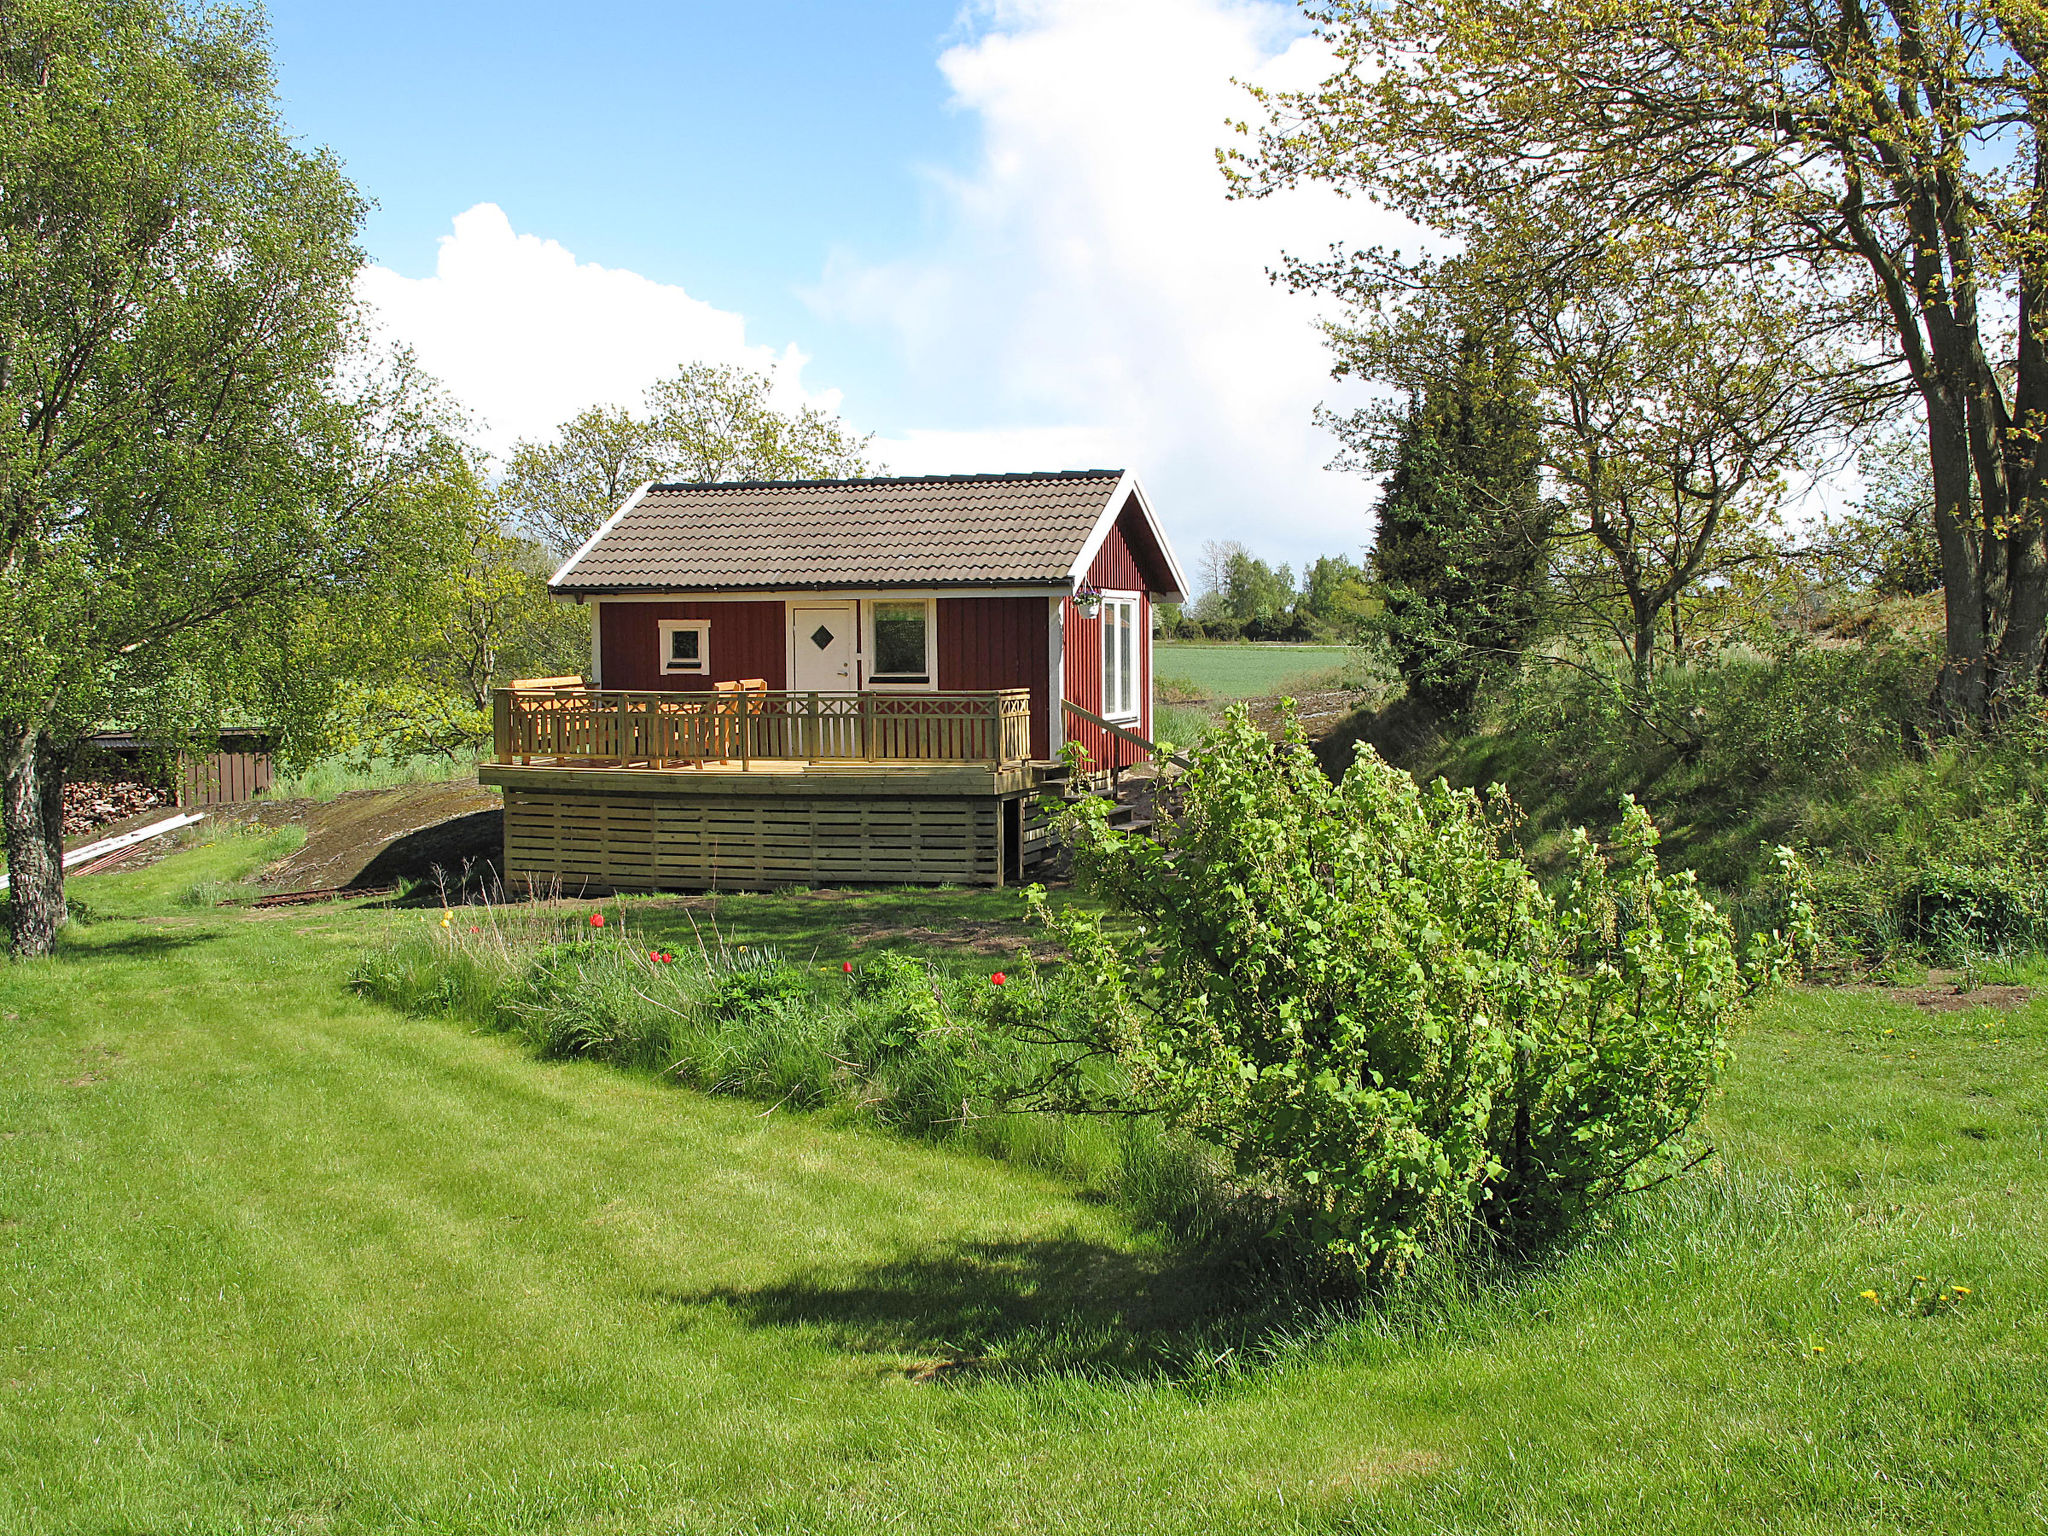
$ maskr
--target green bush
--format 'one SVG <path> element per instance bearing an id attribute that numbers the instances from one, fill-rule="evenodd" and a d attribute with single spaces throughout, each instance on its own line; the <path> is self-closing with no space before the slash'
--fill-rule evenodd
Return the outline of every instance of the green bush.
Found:
<path id="1" fill-rule="evenodd" d="M 1012 1033 L 1069 1050 L 1058 1086 L 1077 1108 L 1154 1112 L 1219 1149 L 1274 1201 L 1273 1232 L 1296 1254 L 1333 1261 L 1347 1273 L 1395 1270 L 1475 1232 L 1523 1252 L 1554 1237 L 1669 1159 L 1696 1122 L 1745 989 L 1728 924 L 1686 876 L 1660 872 L 1650 818 L 1629 804 L 1611 855 L 1578 833 L 1561 890 L 1546 896 L 1523 862 L 1500 851 L 1512 811 L 1438 783 L 1423 789 L 1367 751 L 1338 784 L 1324 776 L 1292 719 L 1278 747 L 1237 708 L 1180 782 L 1180 816 L 1164 845 L 1110 830 L 1099 805 L 1080 804 L 1067 818 L 1079 880 L 1140 937 L 1118 937 L 1097 913 L 1075 905 L 1050 922 L 1073 956 L 1059 984 L 1091 1005 L 1008 1020 Z M 1761 973 L 1784 965 L 1786 942 L 1773 938 L 1756 946 Z M 1115 1081 L 1083 1081 L 1082 1068 L 1106 1059 L 1120 1067 Z"/>

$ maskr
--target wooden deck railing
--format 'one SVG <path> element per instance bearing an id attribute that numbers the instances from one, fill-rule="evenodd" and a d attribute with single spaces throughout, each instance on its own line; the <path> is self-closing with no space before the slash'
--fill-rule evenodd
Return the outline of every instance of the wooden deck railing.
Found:
<path id="1" fill-rule="evenodd" d="M 524 688 L 496 690 L 494 701 L 494 749 L 499 763 L 547 762 L 658 768 L 775 761 L 818 763 L 1022 763 L 1030 756 L 1030 711 L 1028 690 L 917 693 L 691 692 Z"/>

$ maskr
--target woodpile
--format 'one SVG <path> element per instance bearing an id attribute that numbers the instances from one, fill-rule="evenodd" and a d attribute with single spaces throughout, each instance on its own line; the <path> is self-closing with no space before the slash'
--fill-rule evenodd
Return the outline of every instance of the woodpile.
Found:
<path id="1" fill-rule="evenodd" d="M 67 782 L 64 787 L 63 832 L 68 838 L 130 817 L 167 803 L 165 795 L 147 783 L 129 780 Z"/>

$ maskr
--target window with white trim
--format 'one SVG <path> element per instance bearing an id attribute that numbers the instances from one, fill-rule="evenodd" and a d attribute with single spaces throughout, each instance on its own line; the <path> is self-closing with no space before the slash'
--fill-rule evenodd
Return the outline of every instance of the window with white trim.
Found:
<path id="1" fill-rule="evenodd" d="M 876 686 L 927 687 L 932 684 L 934 669 L 932 650 L 934 638 L 931 605 L 926 599 L 881 599 L 866 603 L 868 633 L 868 682 Z"/>
<path id="2" fill-rule="evenodd" d="M 1139 696 L 1139 601 L 1135 598 L 1104 596 L 1100 611 L 1103 669 L 1103 712 L 1105 717 L 1119 722 L 1136 720 L 1140 717 Z"/>
<path id="3" fill-rule="evenodd" d="M 709 669 L 709 635 L 710 621 L 705 619 L 659 620 L 659 648 L 660 670 L 663 675 L 706 675 Z"/>

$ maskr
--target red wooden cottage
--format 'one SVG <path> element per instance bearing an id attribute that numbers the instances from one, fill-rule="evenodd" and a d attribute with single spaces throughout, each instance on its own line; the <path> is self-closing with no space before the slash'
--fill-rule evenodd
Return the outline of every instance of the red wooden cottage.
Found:
<path id="1" fill-rule="evenodd" d="M 498 697 L 496 757 L 483 776 L 505 788 L 507 873 L 578 888 L 737 887 L 853 881 L 999 882 L 1021 870 L 1031 825 L 1027 805 L 1065 742 L 1080 743 L 1094 768 L 1120 768 L 1142 757 L 1152 724 L 1152 604 L 1183 601 L 1186 581 L 1134 475 L 1110 471 L 644 486 L 556 573 L 551 590 L 592 610 L 593 677 L 508 689 Z"/>

